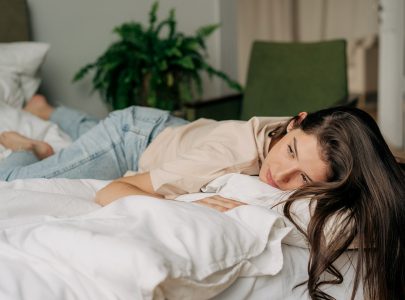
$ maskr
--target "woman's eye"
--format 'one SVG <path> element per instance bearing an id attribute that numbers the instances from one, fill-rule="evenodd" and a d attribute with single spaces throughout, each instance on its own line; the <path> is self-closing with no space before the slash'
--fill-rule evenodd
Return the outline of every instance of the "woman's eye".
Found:
<path id="1" fill-rule="evenodd" d="M 291 146 L 289 144 L 288 147 L 288 153 L 290 156 L 294 158 L 295 156 L 294 152 L 293 151 Z"/>
<path id="2" fill-rule="evenodd" d="M 308 178 L 303 174 L 301 174 L 302 179 L 305 184 L 309 182 Z"/>

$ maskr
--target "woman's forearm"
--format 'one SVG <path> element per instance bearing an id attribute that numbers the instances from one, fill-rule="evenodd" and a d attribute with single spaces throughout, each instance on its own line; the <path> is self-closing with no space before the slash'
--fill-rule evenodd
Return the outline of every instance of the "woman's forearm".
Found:
<path id="1" fill-rule="evenodd" d="M 95 202 L 103 206 L 104 206 L 122 197 L 132 195 L 140 195 L 151 196 L 161 198 L 163 196 L 153 193 L 146 192 L 139 188 L 129 183 L 118 181 L 114 181 L 102 189 L 97 192 L 96 195 Z"/>

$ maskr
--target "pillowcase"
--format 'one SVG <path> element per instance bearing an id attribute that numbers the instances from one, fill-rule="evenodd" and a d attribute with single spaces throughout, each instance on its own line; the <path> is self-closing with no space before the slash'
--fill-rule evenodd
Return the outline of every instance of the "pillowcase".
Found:
<path id="1" fill-rule="evenodd" d="M 21 78 L 16 73 L 3 71 L 0 67 L 0 101 L 10 105 L 14 107 L 22 107 L 25 98 L 24 97 L 23 89 L 21 87 Z"/>
<path id="2" fill-rule="evenodd" d="M 264 207 L 275 212 L 281 217 L 283 217 L 285 223 L 294 228 L 288 236 L 283 239 L 283 243 L 304 248 L 309 248 L 305 238 L 288 219 L 284 217 L 282 201 L 288 199 L 291 193 L 277 189 L 261 181 L 258 176 L 251 176 L 242 174 L 232 173 L 221 176 L 215 179 L 202 188 L 203 193 L 188 194 L 177 197 L 178 201 L 190 202 L 217 194 L 223 197 L 239 201 L 247 204 Z M 293 204 L 291 208 L 291 213 L 298 226 L 305 229 L 309 222 L 311 213 L 310 203 L 308 199 L 301 199 Z"/>
<path id="3" fill-rule="evenodd" d="M 39 67 L 40 67 L 44 60 L 45 56 L 49 49 L 49 44 L 45 43 L 35 42 L 17 42 L 13 43 L 0 43 L 0 68 L 16 73 L 31 76 L 35 76 Z"/>
<path id="4" fill-rule="evenodd" d="M 262 206 L 277 212 L 279 215 L 284 216 L 283 210 L 284 206 L 282 201 L 287 199 L 292 192 L 279 190 L 261 181 L 258 176 L 252 176 L 240 174 L 227 174 L 216 179 L 210 182 L 206 187 L 202 188 L 202 192 L 217 194 L 225 198 L 233 199 L 239 201 L 252 205 Z M 301 199 L 294 202 L 291 207 L 290 212 L 294 220 L 300 228 L 306 230 L 316 205 L 311 205 L 310 199 Z M 347 216 L 346 214 L 340 214 L 330 218 L 325 225 L 325 237 L 327 242 L 335 238 L 335 230 Z M 306 240 L 299 231 L 295 229 L 283 240 L 283 243 L 304 248 L 308 247 Z M 349 249 L 355 249 L 359 247 L 356 239 L 349 247 Z M 202 194 L 198 199 L 211 196 L 207 194 Z M 292 223 L 285 218 L 285 222 L 290 226 L 294 226 Z M 184 201 L 189 201 L 186 196 Z"/>
<path id="5" fill-rule="evenodd" d="M 18 42 L 14 43 L 0 43 L 0 100 L 16 108 L 21 108 L 26 100 L 30 99 L 38 89 L 40 82 L 40 78 L 37 77 L 37 73 L 45 58 L 46 54 L 49 49 L 49 45 L 45 43 L 31 42 Z"/>

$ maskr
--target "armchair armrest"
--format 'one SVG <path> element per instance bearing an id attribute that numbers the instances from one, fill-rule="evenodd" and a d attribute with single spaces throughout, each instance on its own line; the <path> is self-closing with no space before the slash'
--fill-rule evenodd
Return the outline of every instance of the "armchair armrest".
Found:
<path id="1" fill-rule="evenodd" d="M 195 120 L 199 118 L 208 118 L 218 120 L 240 119 L 242 104 L 243 94 L 235 94 L 211 99 L 195 101 L 184 104 L 185 116 L 187 120 L 191 121 Z"/>

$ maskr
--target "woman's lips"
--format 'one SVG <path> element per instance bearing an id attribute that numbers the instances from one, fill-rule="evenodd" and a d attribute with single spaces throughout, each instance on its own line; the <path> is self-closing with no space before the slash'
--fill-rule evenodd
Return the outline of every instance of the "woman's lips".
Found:
<path id="1" fill-rule="evenodd" d="M 279 187 L 274 181 L 271 174 L 270 170 L 268 170 L 266 175 L 267 183 L 272 186 L 278 189 L 279 189 Z"/>

